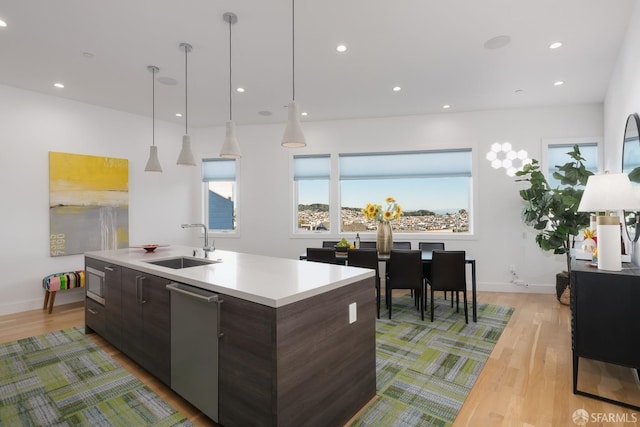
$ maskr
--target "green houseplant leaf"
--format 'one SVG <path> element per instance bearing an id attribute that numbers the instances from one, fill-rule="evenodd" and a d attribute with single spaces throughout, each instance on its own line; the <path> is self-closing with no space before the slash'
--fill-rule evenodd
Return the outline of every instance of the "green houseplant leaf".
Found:
<path id="1" fill-rule="evenodd" d="M 561 183 L 557 188 L 551 188 L 540 168 L 539 162 L 533 158 L 531 163 L 524 166 L 522 171 L 516 173 L 518 182 L 529 182 L 529 187 L 519 191 L 520 196 L 525 202 L 521 215 L 523 222 L 537 231 L 536 242 L 542 250 L 551 251 L 555 254 L 565 254 L 568 273 L 570 269 L 570 250 L 576 235 L 590 224 L 590 214 L 577 211 L 588 177 L 594 173 L 586 169 L 583 158 L 580 153 L 579 148 L 576 144 L 568 154 L 572 160 L 562 165 L 557 165 L 553 177 Z"/>

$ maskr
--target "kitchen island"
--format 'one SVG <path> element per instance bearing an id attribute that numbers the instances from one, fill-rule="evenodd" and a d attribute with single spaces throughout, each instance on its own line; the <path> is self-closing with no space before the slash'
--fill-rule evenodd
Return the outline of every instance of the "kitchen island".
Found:
<path id="1" fill-rule="evenodd" d="M 224 426 L 269 425 L 273 426 L 342 425 L 375 396 L 375 283 L 373 270 L 216 250 L 210 254 L 204 265 L 175 269 L 151 263 L 179 257 L 193 258 L 193 248 L 174 246 L 147 253 L 140 249 L 126 249 L 86 253 L 86 266 L 106 271 L 104 305 L 87 298 L 87 329 L 97 332 L 171 387 L 171 338 L 171 296 L 165 285 L 173 282 L 216 293 L 220 301 L 219 329 L 213 324 L 210 331 L 218 334 L 218 422 Z"/>

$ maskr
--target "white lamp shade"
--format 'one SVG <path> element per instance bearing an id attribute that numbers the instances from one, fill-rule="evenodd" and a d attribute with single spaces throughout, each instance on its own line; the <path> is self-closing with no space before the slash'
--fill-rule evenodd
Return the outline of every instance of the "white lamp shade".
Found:
<path id="1" fill-rule="evenodd" d="M 239 158 L 242 156 L 238 142 L 236 137 L 236 133 L 235 122 L 229 120 L 226 124 L 226 133 L 224 143 L 220 153 L 220 157 L 227 158 Z"/>
<path id="2" fill-rule="evenodd" d="M 155 145 L 151 145 L 153 146 L 150 146 L 150 155 L 147 163 L 145 169 L 146 172 L 162 172 L 162 169 L 159 162 L 157 151 L 157 147 Z"/>
<path id="3" fill-rule="evenodd" d="M 182 149 L 180 153 L 177 161 L 177 165 L 194 166 L 196 165 L 194 156 L 191 147 L 191 141 L 189 135 L 184 135 L 182 142 Z"/>
<path id="4" fill-rule="evenodd" d="M 595 175 L 589 176 L 578 210 L 584 212 L 615 211 L 627 209 L 635 209 L 640 207 L 640 201 L 627 175 L 623 173 L 611 174 Z"/>
<path id="5" fill-rule="evenodd" d="M 298 107 L 296 101 L 291 101 L 288 106 L 288 119 L 281 145 L 285 147 L 295 148 L 306 147 L 306 141 L 300 124 Z"/>

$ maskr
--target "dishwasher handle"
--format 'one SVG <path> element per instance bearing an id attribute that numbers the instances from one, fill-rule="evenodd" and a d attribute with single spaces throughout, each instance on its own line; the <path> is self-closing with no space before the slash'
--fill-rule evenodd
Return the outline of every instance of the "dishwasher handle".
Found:
<path id="1" fill-rule="evenodd" d="M 166 285 L 167 290 L 174 292 L 180 293 L 191 298 L 193 298 L 206 303 L 210 303 L 214 302 L 218 304 L 218 309 L 216 310 L 217 316 L 216 322 L 217 324 L 217 332 L 218 338 L 222 338 L 224 334 L 221 330 L 221 324 L 220 307 L 223 300 L 216 294 L 205 290 L 201 290 L 202 294 L 185 289 L 185 285 L 178 283 L 171 283 Z"/>
<path id="2" fill-rule="evenodd" d="M 166 285 L 167 289 L 172 292 L 177 292 L 199 300 L 209 303 L 218 301 L 218 294 L 206 295 L 202 295 L 198 293 L 192 292 L 183 288 L 180 283 L 171 283 Z"/>

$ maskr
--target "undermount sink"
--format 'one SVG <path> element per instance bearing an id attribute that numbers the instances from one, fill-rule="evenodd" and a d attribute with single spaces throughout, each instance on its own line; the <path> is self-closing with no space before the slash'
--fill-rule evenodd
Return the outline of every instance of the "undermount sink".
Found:
<path id="1" fill-rule="evenodd" d="M 208 260 L 195 258 L 183 257 L 175 257 L 177 258 L 172 258 L 154 261 L 147 261 L 147 263 L 170 268 L 175 269 L 180 269 L 199 266 L 221 262 L 216 260 Z"/>

